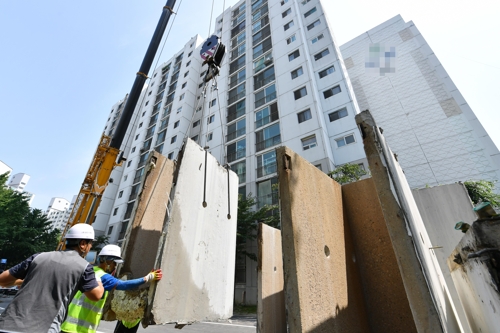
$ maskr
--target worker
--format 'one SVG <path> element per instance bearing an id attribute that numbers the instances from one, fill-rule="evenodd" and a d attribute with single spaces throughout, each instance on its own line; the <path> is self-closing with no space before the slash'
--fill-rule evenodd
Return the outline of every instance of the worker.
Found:
<path id="1" fill-rule="evenodd" d="M 94 238 L 94 229 L 89 224 L 76 224 L 66 233 L 66 251 L 44 252 L 32 255 L 24 261 L 4 272 L 0 276 L 0 286 L 12 286 L 18 278 L 23 280 L 22 286 L 10 304 L 0 316 L 0 332 L 9 331 L 28 333 L 58 333 L 67 313 L 67 308 L 77 291 L 82 291 L 90 300 L 97 301 L 104 295 L 104 289 L 102 284 L 96 276 L 91 266 L 84 258 L 91 249 Z"/>
<path id="2" fill-rule="evenodd" d="M 120 246 L 115 245 L 105 245 L 98 256 L 98 266 L 94 266 L 94 272 L 102 281 L 105 290 L 105 294 L 99 301 L 95 302 L 87 298 L 85 294 L 78 292 L 69 306 L 67 318 L 61 327 L 61 332 L 74 333 L 95 333 L 101 319 L 103 312 L 103 308 L 109 291 L 116 289 L 119 290 L 128 290 L 137 288 L 141 285 L 151 281 L 156 281 L 162 279 L 162 274 L 161 269 L 153 270 L 148 274 L 141 278 L 125 281 L 117 279 L 113 275 L 116 270 L 117 264 L 123 263 Z"/>

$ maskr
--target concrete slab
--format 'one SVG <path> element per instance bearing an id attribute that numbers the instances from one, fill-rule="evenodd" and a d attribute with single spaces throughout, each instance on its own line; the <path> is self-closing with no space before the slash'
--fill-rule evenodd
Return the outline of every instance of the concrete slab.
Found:
<path id="1" fill-rule="evenodd" d="M 453 251 L 462 238 L 463 232 L 454 230 L 455 224 L 460 221 L 470 223 L 476 219 L 471 201 L 464 185 L 460 183 L 437 186 L 429 188 L 417 189 L 412 190 L 413 195 L 418 207 L 431 242 L 435 246 L 431 250 L 438 262 L 444 277 L 448 291 L 446 294 L 447 300 L 446 300 L 448 316 L 452 315 L 457 317 L 460 323 L 461 328 L 460 332 L 472 332 L 467 322 L 467 319 L 449 270 L 447 262 L 449 254 Z"/>
<path id="2" fill-rule="evenodd" d="M 163 278 L 156 286 L 153 296 L 150 290 L 148 320 L 157 324 L 223 320 L 231 318 L 233 303 L 238 187 L 238 176 L 232 171 L 228 171 L 220 165 L 215 158 L 191 140 L 187 139 L 177 176 L 170 215 L 166 224 L 164 242 L 159 252 L 158 261 L 164 273 Z M 206 193 L 203 191 L 206 179 Z"/>
<path id="3" fill-rule="evenodd" d="M 487 220 L 479 220 L 473 223 L 470 228 L 460 241 L 448 259 L 448 265 L 471 328 L 472 332 L 498 332 L 500 303 L 500 264 L 500 217 L 495 217 Z"/>
<path id="4" fill-rule="evenodd" d="M 280 230 L 274 228 L 259 222 L 257 242 L 258 246 L 258 263 L 257 267 L 258 285 L 257 308 L 257 331 L 260 333 L 287 333 L 285 306 L 282 249 L 281 234 Z"/>
<path id="5" fill-rule="evenodd" d="M 371 332 L 417 332 L 402 280 L 394 251 L 372 177 L 363 180 L 342 186 L 342 198 L 346 228 L 349 227 L 355 250 L 354 260 L 362 277 L 363 295 L 367 311 Z"/>
<path id="6" fill-rule="evenodd" d="M 167 159 L 165 156 L 153 151 L 146 166 L 147 171 L 142 182 L 142 187 L 137 198 L 137 202 L 132 215 L 131 221 L 127 231 L 126 239 L 122 247 L 122 253 L 125 260 L 123 266 L 120 270 L 120 274 L 129 273 L 131 278 L 136 278 L 144 276 L 155 266 L 155 262 L 166 217 L 167 217 L 167 206 L 169 202 L 169 196 L 173 183 L 174 161 Z"/>
<path id="7" fill-rule="evenodd" d="M 361 293 L 361 282 L 356 279 L 357 273 L 352 269 L 352 253 L 346 252 L 341 192 L 339 184 L 287 147 L 277 148 L 278 173 L 280 194 L 285 288 L 285 301 L 287 306 L 289 331 L 293 333 L 298 332 L 332 333 L 337 332 L 369 332 L 369 327 Z"/>

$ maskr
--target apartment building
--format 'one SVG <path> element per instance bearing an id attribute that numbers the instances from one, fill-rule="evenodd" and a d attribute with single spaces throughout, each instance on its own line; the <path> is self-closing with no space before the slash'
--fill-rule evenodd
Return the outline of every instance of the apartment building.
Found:
<path id="1" fill-rule="evenodd" d="M 61 231 L 64 229 L 68 221 L 71 210 L 76 196 L 75 196 L 71 205 L 69 201 L 63 198 L 56 197 L 52 198 L 45 212 L 46 216 L 51 223 L 53 229 L 57 229 Z"/>
<path id="2" fill-rule="evenodd" d="M 214 32 L 227 49 L 218 78 L 206 85 L 203 79 L 206 69 L 199 55 L 204 38 L 194 36 L 170 59 L 155 69 L 142 93 L 121 149 L 127 158 L 122 167 L 114 170 L 93 224 L 98 234 L 108 235 L 112 243 L 121 244 L 138 194 L 141 176 L 146 172 L 149 153 L 154 149 L 171 159 L 175 159 L 184 139 L 189 136 L 239 175 L 239 193 L 258 197 L 258 206 L 278 203 L 275 147 L 282 145 L 288 146 L 325 172 L 345 163 L 357 163 L 367 168 L 361 137 L 354 118 L 360 110 L 370 109 L 404 168 L 411 185 L 415 187 L 462 180 L 473 177 L 484 179 L 498 179 L 498 151 L 480 125 L 414 25 L 397 17 L 345 44 L 339 49 L 320 0 L 241 0 L 216 18 Z M 363 56 L 371 43 L 386 43 L 395 47 L 398 59 L 395 76 L 369 76 Z M 237 262 L 235 299 L 252 304 L 256 302 L 256 263 L 244 258 Z M 113 106 L 104 131 L 111 136 L 127 97 Z M 437 162 L 432 159 L 445 159 L 444 166 L 459 165 L 471 172 L 455 172 L 456 167 L 451 168 L 446 177 L 437 177 Z M 458 148 L 468 140 L 474 140 L 474 149 Z M 441 142 L 445 143 L 453 151 L 439 152 Z M 479 173 L 471 171 L 482 165 L 486 165 Z M 474 159 L 478 164 L 463 166 Z M 405 100 L 414 101 L 411 107 Z"/>

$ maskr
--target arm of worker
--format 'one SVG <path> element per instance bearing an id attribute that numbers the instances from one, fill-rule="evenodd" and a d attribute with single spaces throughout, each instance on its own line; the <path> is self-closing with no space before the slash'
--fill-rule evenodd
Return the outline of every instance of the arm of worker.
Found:
<path id="1" fill-rule="evenodd" d="M 0 286 L 5 287 L 11 287 L 15 285 L 19 285 L 22 284 L 23 280 L 26 276 L 28 270 L 33 260 L 38 254 L 36 254 L 31 256 L 22 262 L 3 272 L 0 276 Z M 17 283 L 20 281 L 20 284 Z"/>
<path id="2" fill-rule="evenodd" d="M 141 285 L 152 280 L 156 281 L 161 280 L 162 276 L 162 272 L 160 268 L 159 270 L 154 270 L 144 277 L 125 281 L 118 279 L 109 274 L 105 274 L 102 278 L 102 282 L 105 290 L 109 291 L 114 289 L 121 290 L 129 290 L 137 288 Z"/>
<path id="3" fill-rule="evenodd" d="M 95 276 L 94 270 L 91 265 L 88 265 L 84 272 L 82 276 L 82 282 L 80 287 L 80 291 L 82 291 L 89 300 L 93 301 L 97 301 L 101 299 L 104 294 L 104 288 L 100 278 Z"/>

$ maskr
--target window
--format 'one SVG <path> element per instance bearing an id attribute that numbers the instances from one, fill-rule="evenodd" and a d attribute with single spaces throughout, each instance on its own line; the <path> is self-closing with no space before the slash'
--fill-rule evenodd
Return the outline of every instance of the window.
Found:
<path id="1" fill-rule="evenodd" d="M 302 75 L 303 74 L 303 70 L 302 67 L 299 67 L 299 68 L 291 72 L 291 78 L 294 79 Z"/>
<path id="2" fill-rule="evenodd" d="M 171 139 L 171 144 L 176 142 L 176 140 L 177 136 L 173 136 Z"/>
<path id="3" fill-rule="evenodd" d="M 259 131 L 255 131 L 256 137 L 256 151 L 260 151 L 278 144 L 282 142 L 281 141 L 279 123 L 274 124 L 269 126 Z"/>
<path id="4" fill-rule="evenodd" d="M 294 24 L 293 20 L 284 25 L 284 31 L 286 31 L 290 28 L 294 26 Z"/>
<path id="5" fill-rule="evenodd" d="M 339 148 L 349 144 L 355 143 L 355 139 L 353 134 L 351 134 L 349 135 L 339 139 L 335 139 L 336 143 Z"/>
<path id="6" fill-rule="evenodd" d="M 313 165 L 316 167 L 320 170 L 322 171 L 322 165 L 320 164 L 316 164 L 318 165 Z"/>
<path id="7" fill-rule="evenodd" d="M 278 183 L 277 177 L 273 177 L 273 178 L 257 183 L 257 209 L 259 209 L 266 205 L 274 205 L 278 204 L 278 196 L 277 189 L 274 185 Z"/>
<path id="8" fill-rule="evenodd" d="M 274 66 L 273 66 L 261 72 L 261 73 L 254 76 L 254 90 L 257 90 L 271 82 L 275 80 L 275 75 Z"/>
<path id="9" fill-rule="evenodd" d="M 317 146 L 316 136 L 314 135 L 309 137 L 301 139 L 303 150 L 307 150 L 313 148 Z"/>
<path id="10" fill-rule="evenodd" d="M 319 72 L 319 77 L 320 79 L 328 75 L 333 73 L 335 71 L 334 66 L 331 66 L 327 68 L 326 69 Z"/>
<path id="11" fill-rule="evenodd" d="M 192 140 L 196 142 L 197 140 L 198 142 L 198 137 L 200 136 L 196 135 L 190 138 L 192 139 Z"/>
<path id="12" fill-rule="evenodd" d="M 198 120 L 193 123 L 193 128 L 198 126 L 200 124 L 200 120 Z"/>
<path id="13" fill-rule="evenodd" d="M 230 59 L 232 60 L 237 58 L 242 55 L 242 54 L 246 52 L 246 43 L 239 44 L 236 48 L 231 51 L 231 54 Z"/>
<path id="14" fill-rule="evenodd" d="M 187 77 L 189 73 L 189 71 L 187 71 L 184 75 L 184 77 Z"/>
<path id="15" fill-rule="evenodd" d="M 257 33 L 252 36 L 252 45 L 256 45 L 257 44 L 261 41 L 265 39 L 270 36 L 270 26 L 268 25 L 261 30 Z"/>
<path id="16" fill-rule="evenodd" d="M 306 18 L 318 10 L 316 9 L 318 8 L 314 7 L 308 11 L 305 14 L 304 12 L 304 17 Z"/>
<path id="17" fill-rule="evenodd" d="M 146 101 L 145 105 L 146 107 L 149 103 L 149 101 Z"/>
<path id="18" fill-rule="evenodd" d="M 139 134 L 137 134 L 135 138 L 136 141 L 139 137 Z"/>
<path id="19" fill-rule="evenodd" d="M 332 96 L 341 92 L 340 86 L 338 85 L 334 87 L 327 90 L 323 92 L 324 98 L 326 99 Z"/>
<path id="20" fill-rule="evenodd" d="M 116 216 L 118 211 L 118 207 L 116 208 L 115 208 L 113 212 L 113 216 Z"/>
<path id="21" fill-rule="evenodd" d="M 189 53 L 187 57 L 190 57 L 192 55 L 193 51 L 189 52 Z M 192 48 L 192 43 L 191 46 Z"/>
<path id="22" fill-rule="evenodd" d="M 200 75 L 201 78 L 206 72 L 207 71 L 203 71 Z"/>
<path id="23" fill-rule="evenodd" d="M 292 53 L 288 55 L 289 61 L 291 61 L 299 57 L 300 57 L 300 53 L 299 50 L 297 50 Z"/>
<path id="24" fill-rule="evenodd" d="M 312 117 L 310 109 L 307 109 L 307 110 L 300 112 L 297 115 L 299 124 L 306 121 L 312 118 Z"/>
<path id="25" fill-rule="evenodd" d="M 235 37 L 236 36 L 245 29 L 245 21 L 243 21 L 240 23 L 235 27 L 231 30 L 231 38 Z"/>
<path id="26" fill-rule="evenodd" d="M 191 63 L 191 61 L 189 61 L 186 63 L 186 67 L 188 67 Z M 192 52 L 191 51 L 191 53 L 192 53 Z M 185 73 L 185 75 L 186 75 L 186 74 Z"/>
<path id="27" fill-rule="evenodd" d="M 269 38 L 265 40 L 265 41 L 253 48 L 253 59 L 255 59 L 266 52 L 272 49 L 272 43 L 271 38 Z"/>
<path id="28" fill-rule="evenodd" d="M 291 8 L 288 8 L 287 10 L 282 13 L 282 18 L 284 18 L 288 15 L 291 14 Z"/>
<path id="29" fill-rule="evenodd" d="M 181 121 L 176 121 L 174 124 L 174 128 L 177 128 L 179 126 L 180 122 Z"/>
<path id="30" fill-rule="evenodd" d="M 315 27 L 319 25 L 320 24 L 320 20 L 319 19 L 317 20 L 311 24 L 307 26 L 307 29 L 308 31 L 313 29 Z"/>
<path id="31" fill-rule="evenodd" d="M 202 106 L 199 106 L 196 110 L 196 112 L 198 112 L 202 110 Z"/>
<path id="32" fill-rule="evenodd" d="M 137 147 L 133 147 L 131 152 L 133 152 L 131 153 L 135 152 L 136 148 Z"/>
<path id="33" fill-rule="evenodd" d="M 121 198 L 123 194 L 123 190 L 119 192 L 118 198 Z"/>
<path id="34" fill-rule="evenodd" d="M 213 138 L 213 133 L 211 132 L 207 134 L 207 142 L 211 141 Z"/>
<path id="35" fill-rule="evenodd" d="M 168 159 L 172 160 L 174 155 L 174 152 L 172 152 L 168 154 L 167 157 Z"/>
<path id="36" fill-rule="evenodd" d="M 278 109 L 277 107 L 277 103 L 274 103 L 270 105 L 261 110 L 257 111 L 255 114 L 255 128 L 258 128 L 263 126 L 271 122 L 276 121 L 279 117 Z"/>
<path id="37" fill-rule="evenodd" d="M 253 62 L 254 73 L 256 73 L 265 68 L 273 64 L 273 59 L 272 54 L 270 51 L 269 53 L 265 55 Z"/>
<path id="38" fill-rule="evenodd" d="M 272 150 L 272 151 L 265 153 L 261 155 L 257 156 L 257 176 L 258 178 L 278 172 L 277 171 L 276 155 L 275 150 Z"/>
<path id="39" fill-rule="evenodd" d="M 241 71 L 230 77 L 229 82 L 229 88 L 231 89 L 237 85 L 243 82 L 246 78 L 246 69 L 241 70 Z"/>
<path id="40" fill-rule="evenodd" d="M 230 166 L 231 170 L 235 172 L 238 176 L 239 180 L 239 184 L 245 183 L 246 181 L 246 162 L 244 161 L 240 161 L 242 162 L 239 162 Z"/>
<path id="41" fill-rule="evenodd" d="M 255 33 L 261 29 L 268 24 L 269 24 L 269 16 L 267 15 L 261 19 L 252 24 L 252 33 Z"/>
<path id="42" fill-rule="evenodd" d="M 140 129 L 142 127 L 142 123 L 140 123 L 139 126 Z"/>
<path id="43" fill-rule="evenodd" d="M 157 134 L 157 136 L 156 145 L 157 145 L 164 142 L 166 135 L 166 130 L 163 131 Z M 156 147 L 157 149 L 159 148 L 157 147 Z M 159 151 L 160 153 L 162 152 L 160 151 Z"/>
<path id="44" fill-rule="evenodd" d="M 239 35 L 231 40 L 231 47 L 233 48 L 235 47 L 246 40 L 246 32 L 244 32 Z"/>
<path id="45" fill-rule="evenodd" d="M 183 100 L 185 96 L 185 94 L 183 94 L 179 96 L 179 101 Z"/>
<path id="46" fill-rule="evenodd" d="M 315 61 L 317 61 L 324 57 L 330 53 L 328 48 L 326 49 L 325 49 L 319 53 L 315 55 L 314 56 Z"/>
<path id="47" fill-rule="evenodd" d="M 244 81 L 243 83 L 235 88 L 234 88 L 228 92 L 228 105 L 230 105 L 239 100 L 240 99 L 244 98 L 246 94 L 246 90 L 245 83 Z"/>
<path id="48" fill-rule="evenodd" d="M 282 1 L 281 2 L 281 6 L 283 6 L 286 2 L 287 4 L 288 0 L 284 0 Z"/>
<path id="49" fill-rule="evenodd" d="M 257 108 L 275 99 L 276 99 L 276 91 L 275 84 L 272 85 L 260 91 L 255 94 L 255 108 Z"/>
<path id="50" fill-rule="evenodd" d="M 199 88 L 201 88 L 203 86 L 204 82 L 203 82 L 199 84 Z"/>
<path id="51" fill-rule="evenodd" d="M 227 111 L 227 122 L 230 122 L 240 117 L 245 114 L 246 110 L 245 98 L 229 107 Z"/>
<path id="52" fill-rule="evenodd" d="M 213 123 L 215 120 L 215 115 L 212 115 L 208 117 L 207 120 L 207 124 Z"/>
<path id="53" fill-rule="evenodd" d="M 312 0 L 304 0 L 300 3 L 303 5 L 304 5 L 311 1 Z"/>
<path id="54" fill-rule="evenodd" d="M 235 139 L 245 134 L 246 132 L 246 120 L 247 119 L 243 118 L 242 119 L 232 124 L 227 126 L 227 132 L 226 141 L 230 141 Z"/>
<path id="55" fill-rule="evenodd" d="M 294 99 L 297 100 L 307 95 L 307 91 L 306 87 L 303 87 L 295 91 L 294 92 Z"/>
<path id="56" fill-rule="evenodd" d="M 311 40 L 312 45 L 313 44 L 320 40 L 324 38 L 324 37 L 323 33 L 319 35 Z"/>
<path id="57" fill-rule="evenodd" d="M 152 93 L 152 92 L 151 90 L 148 94 L 149 97 Z"/>
<path id="58" fill-rule="evenodd" d="M 108 229 L 107 235 L 109 236 L 109 234 L 110 236 L 113 230 L 113 227 L 115 226 L 110 226 Z"/>
<path id="59" fill-rule="evenodd" d="M 181 113 L 182 109 L 182 107 L 179 107 L 176 112 L 179 113 Z"/>
<path id="60" fill-rule="evenodd" d="M 246 58 L 244 54 L 243 56 L 242 56 L 231 63 L 230 62 L 229 74 L 232 74 L 241 68 L 245 66 Z"/>
<path id="61" fill-rule="evenodd" d="M 126 181 L 127 181 L 128 175 L 125 175 L 123 180 Z"/>
<path id="62" fill-rule="evenodd" d="M 187 84 L 187 82 L 185 82 L 184 84 L 183 82 L 181 89 L 185 88 Z"/>
<path id="63" fill-rule="evenodd" d="M 296 40 L 296 37 L 294 33 L 293 35 L 286 39 L 288 45 L 289 44 L 290 44 Z"/>
<path id="64" fill-rule="evenodd" d="M 130 166 L 132 162 L 132 160 L 131 160 L 127 162 L 127 167 L 131 167 Z"/>
<path id="65" fill-rule="evenodd" d="M 341 109 L 336 111 L 329 114 L 329 118 L 330 122 L 332 122 L 336 120 L 340 119 L 344 117 L 347 117 L 348 113 L 346 108 L 345 107 Z"/>
<path id="66" fill-rule="evenodd" d="M 145 110 L 142 114 L 142 118 L 146 113 L 146 112 Z"/>
<path id="67" fill-rule="evenodd" d="M 217 100 L 215 99 L 214 99 L 209 103 L 209 107 L 212 107 L 216 105 Z"/>
<path id="68" fill-rule="evenodd" d="M 243 139 L 231 144 L 227 146 L 227 159 L 229 163 L 238 159 L 245 157 L 246 153 L 246 140 L 244 137 Z"/>

